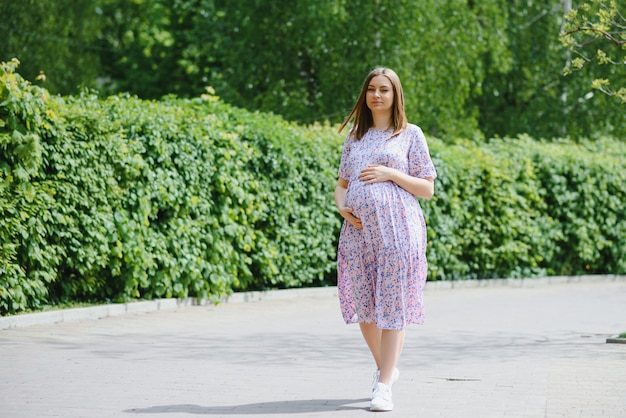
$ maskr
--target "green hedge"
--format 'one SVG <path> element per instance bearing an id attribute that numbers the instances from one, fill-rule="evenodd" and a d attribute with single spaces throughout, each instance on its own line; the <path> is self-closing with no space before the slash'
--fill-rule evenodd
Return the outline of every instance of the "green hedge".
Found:
<path id="1" fill-rule="evenodd" d="M 88 93 L 70 98 L 50 97 L 45 90 L 30 85 L 15 73 L 15 63 L 3 65 L 0 106 L 0 241 L 0 313 L 11 313 L 49 303 L 84 300 L 123 301 L 140 298 L 195 296 L 217 298 L 234 290 L 275 288 L 319 285 L 332 281 L 335 252 L 334 233 L 341 225 L 331 200 L 340 143 L 324 143 L 329 127 L 300 128 L 275 116 L 249 113 L 227 106 L 208 93 L 194 100 L 143 101 L 133 97 L 111 97 L 103 101 Z"/>
<path id="2" fill-rule="evenodd" d="M 423 204 L 429 225 L 429 243 L 430 279 L 473 279 L 521 277 L 554 275 L 625 274 L 626 267 L 626 143 L 605 138 L 594 142 L 557 140 L 548 142 L 534 140 L 526 136 L 513 139 L 494 139 L 484 144 L 461 143 L 443 146 L 435 141 L 434 154 L 439 175 L 434 199 Z"/>
<path id="3" fill-rule="evenodd" d="M 16 72 L 16 62 L 1 65 L 0 84 L 0 313 L 8 314 L 67 301 L 110 301 L 191 296 L 216 299 L 233 291 L 334 284 L 336 243 L 341 223 L 332 198 L 343 137 L 331 126 L 299 127 L 273 115 L 252 113 L 228 106 L 209 93 L 192 100 L 145 101 L 124 95 L 101 100 L 88 91 L 77 97 L 55 97 L 23 80 Z M 626 180 L 623 169 L 626 145 L 608 139 L 592 143 L 542 142 L 523 137 L 477 145 L 467 141 L 447 145 L 432 137 L 429 141 L 439 174 L 435 199 L 422 202 L 429 226 L 430 280 L 529 276 L 551 274 L 625 273 L 626 269 Z"/>

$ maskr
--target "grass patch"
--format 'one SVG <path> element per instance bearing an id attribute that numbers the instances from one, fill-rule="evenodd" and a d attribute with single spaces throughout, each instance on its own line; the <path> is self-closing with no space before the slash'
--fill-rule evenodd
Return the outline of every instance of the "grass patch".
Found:
<path id="1" fill-rule="evenodd" d="M 626 332 L 620 334 L 619 333 L 618 338 L 626 338 Z"/>

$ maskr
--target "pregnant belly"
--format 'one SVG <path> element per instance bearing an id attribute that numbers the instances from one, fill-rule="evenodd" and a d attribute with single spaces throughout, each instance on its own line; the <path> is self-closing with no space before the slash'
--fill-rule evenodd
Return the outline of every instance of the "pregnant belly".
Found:
<path id="1" fill-rule="evenodd" d="M 350 182 L 346 195 L 346 206 L 352 208 L 354 216 L 362 219 L 367 216 L 371 215 L 384 208 L 388 208 L 391 200 L 393 200 L 393 196 L 397 191 L 397 186 L 391 182 L 376 183 L 367 185 L 359 180 Z"/>

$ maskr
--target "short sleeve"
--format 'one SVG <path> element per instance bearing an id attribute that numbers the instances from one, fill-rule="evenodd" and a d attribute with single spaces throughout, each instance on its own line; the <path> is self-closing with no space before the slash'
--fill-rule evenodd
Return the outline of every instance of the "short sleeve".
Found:
<path id="1" fill-rule="evenodd" d="M 349 136 L 344 143 L 340 164 L 338 172 L 338 177 L 343 179 L 350 180 L 352 171 L 351 166 L 349 162 L 350 151 L 353 140 Z"/>
<path id="2" fill-rule="evenodd" d="M 436 178 L 437 176 L 435 168 L 430 156 L 426 139 L 421 128 L 414 126 L 409 132 L 411 143 L 409 149 L 409 175 L 420 178 Z"/>

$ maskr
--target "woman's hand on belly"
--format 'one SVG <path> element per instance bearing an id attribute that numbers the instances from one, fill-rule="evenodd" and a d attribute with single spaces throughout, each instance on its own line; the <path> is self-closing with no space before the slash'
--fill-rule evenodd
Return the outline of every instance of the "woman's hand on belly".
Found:
<path id="1" fill-rule="evenodd" d="M 359 230 L 363 228 L 361 220 L 353 214 L 353 208 L 347 206 L 346 202 L 347 196 L 347 189 L 349 185 L 349 181 L 345 179 L 340 178 L 338 181 L 334 196 L 337 207 L 342 217 L 348 221 L 352 225 Z"/>
<path id="2" fill-rule="evenodd" d="M 338 207 L 338 209 L 343 218 L 347 220 L 351 225 L 360 230 L 364 229 L 363 228 L 361 220 L 353 215 L 353 210 L 352 208 L 344 207 Z"/>
<path id="3" fill-rule="evenodd" d="M 420 178 L 411 176 L 399 170 L 381 165 L 370 165 L 361 171 L 358 178 L 366 184 L 370 184 L 388 181 L 392 182 L 413 195 L 419 197 L 430 199 L 434 193 L 434 178 Z"/>
<path id="4" fill-rule="evenodd" d="M 366 184 L 371 184 L 379 182 L 392 181 L 397 174 L 397 170 L 383 165 L 370 165 L 363 169 L 357 178 L 362 181 Z"/>

